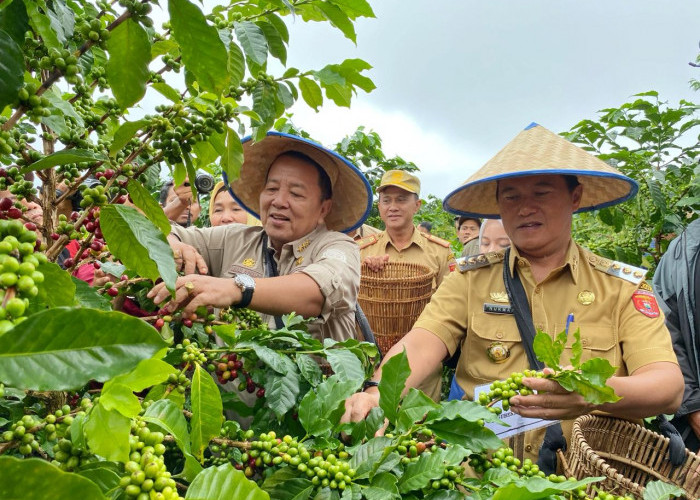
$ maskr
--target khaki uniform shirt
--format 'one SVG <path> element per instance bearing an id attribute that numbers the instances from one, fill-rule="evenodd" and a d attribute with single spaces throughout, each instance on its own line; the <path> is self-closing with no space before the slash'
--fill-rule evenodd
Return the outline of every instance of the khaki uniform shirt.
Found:
<path id="1" fill-rule="evenodd" d="M 426 266 L 436 273 L 433 283 L 433 292 L 441 283 L 444 277 L 456 268 L 456 262 L 448 242 L 433 235 L 424 233 L 414 228 L 410 245 L 402 250 L 398 250 L 391 241 L 388 233 L 384 231 L 359 241 L 361 260 L 369 256 L 379 256 L 389 254 L 389 262 L 403 262 L 421 264 Z M 424 392 L 434 400 L 439 402 L 441 394 L 441 388 L 442 368 L 432 373 L 418 388 Z"/>
<path id="2" fill-rule="evenodd" d="M 360 278 L 359 250 L 352 239 L 341 233 L 329 230 L 323 225 L 319 225 L 314 231 L 295 241 L 285 244 L 278 255 L 274 255 L 279 275 L 287 275 L 299 272 L 309 275 L 317 284 L 325 299 L 320 316 L 309 325 L 309 332 L 318 339 L 331 338 L 342 341 L 355 336 L 355 310 Z M 212 276 L 228 278 L 239 272 L 255 278 L 265 278 L 265 267 L 263 257 L 263 228 L 258 226 L 246 226 L 239 223 L 209 228 L 189 228 L 173 227 L 173 232 L 184 243 L 194 246 L 204 259 Z M 275 327 L 274 316 L 262 315 L 270 326 Z"/>
<path id="3" fill-rule="evenodd" d="M 426 266 L 437 274 L 433 283 L 433 291 L 439 286 L 445 276 L 452 270 L 456 270 L 456 262 L 449 242 L 431 234 L 422 233 L 415 228 L 409 246 L 401 250 L 396 249 L 386 230 L 357 241 L 360 248 L 360 256 L 361 260 L 369 256 L 389 255 L 389 260 L 393 262 L 403 262 L 421 264 Z"/>
<path id="4" fill-rule="evenodd" d="M 535 328 L 553 336 L 564 330 L 569 313 L 573 313 L 574 321 L 570 326 L 569 346 L 574 342 L 573 332 L 579 329 L 583 348 L 582 362 L 593 357 L 605 358 L 614 366 L 618 367 L 616 375 L 624 376 L 647 364 L 666 361 L 677 363 L 669 333 L 648 284 L 642 280 L 645 271 L 599 257 L 572 242 L 563 266 L 553 271 L 540 283 L 535 282 L 528 261 L 519 255 L 513 246 L 510 256 L 510 269 L 517 269 L 529 301 Z M 446 345 L 451 356 L 460 345 L 461 353 L 456 371 L 457 382 L 465 391 L 465 399 L 473 400 L 475 386 L 507 378 L 511 372 L 521 372 L 530 367 L 513 314 L 484 313 L 484 304 L 508 303 L 503 280 L 503 250 L 467 259 L 466 264 L 460 263 L 460 272 L 451 274 L 433 297 L 415 324 L 415 328 L 424 328 L 439 337 Z M 519 456 L 535 461 L 544 435 L 544 428 L 512 437 L 511 445 Z M 489 357 L 490 347 L 504 346 L 511 355 L 498 364 Z M 572 420 L 562 422 L 564 437 L 570 438 Z M 565 366 L 572 353 L 568 347 L 561 358 Z"/>

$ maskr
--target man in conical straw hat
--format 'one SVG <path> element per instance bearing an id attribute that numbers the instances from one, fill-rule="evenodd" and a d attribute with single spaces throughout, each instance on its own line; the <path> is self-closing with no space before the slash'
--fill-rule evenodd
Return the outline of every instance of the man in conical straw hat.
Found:
<path id="1" fill-rule="evenodd" d="M 184 268 L 186 276 L 177 279 L 175 297 L 166 305 L 171 311 L 184 306 L 184 313 L 191 313 L 199 306 L 230 307 L 247 307 L 262 313 L 273 328 L 279 321 L 279 316 L 293 311 L 303 316 L 318 318 L 308 327 L 311 334 L 320 339 L 331 338 L 341 341 L 354 336 L 356 299 L 360 280 L 359 252 L 356 243 L 339 231 L 348 231 L 360 226 L 369 213 L 372 201 L 370 185 L 362 173 L 346 159 L 314 142 L 293 135 L 271 132 L 263 140 L 255 143 L 248 139 L 243 142 L 244 159 L 239 178 L 231 183 L 230 192 L 236 202 L 262 222 L 262 226 L 228 225 L 203 229 L 174 227 L 168 238 L 179 266 Z M 169 298 L 169 291 L 158 284 L 149 294 L 157 305 Z"/>
<path id="2" fill-rule="evenodd" d="M 530 326 L 553 336 L 562 331 L 580 331 L 583 348 L 582 360 L 600 356 L 618 369 L 608 383 L 622 399 L 616 403 L 594 405 L 550 380 L 526 377 L 523 383 L 541 393 L 526 396 L 518 395 L 509 400 L 513 412 L 524 417 L 562 421 L 563 436 L 570 437 L 572 419 L 598 409 L 617 416 L 635 418 L 675 412 L 683 395 L 683 381 L 662 315 L 641 269 L 599 257 L 571 241 L 572 213 L 618 204 L 637 192 L 636 183 L 608 165 L 537 124 L 531 124 L 444 201 L 445 209 L 456 214 L 482 218 L 500 217 L 512 244 L 511 251 L 503 250 L 463 259 L 459 271 L 447 277 L 411 330 L 386 356 L 383 362 L 406 349 L 411 369 L 407 387 L 414 387 L 438 365 L 461 349 L 455 376 L 467 399 L 474 399 L 475 388 L 531 367 L 514 313 L 513 305 L 504 283 L 519 280 L 531 317 Z M 371 407 L 378 405 L 378 387 L 370 387 L 346 401 L 346 420 L 363 419 Z M 545 432 L 543 428 L 511 438 L 516 454 L 536 462 Z M 550 454 L 545 459 L 547 468 L 555 469 L 551 447 L 541 447 Z M 372 379 L 381 380 L 381 366 Z M 564 365 L 572 353 L 564 352 Z"/>

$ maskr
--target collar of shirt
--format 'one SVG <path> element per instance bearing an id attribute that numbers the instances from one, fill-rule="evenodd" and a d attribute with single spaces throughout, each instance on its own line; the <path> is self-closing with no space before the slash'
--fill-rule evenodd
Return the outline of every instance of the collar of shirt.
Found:
<path id="1" fill-rule="evenodd" d="M 579 268 L 579 263 L 582 259 L 581 254 L 583 250 L 572 240 L 570 240 L 566 255 L 564 264 L 561 266 L 551 271 L 548 277 L 553 274 L 558 273 L 568 268 L 574 284 L 578 284 Z M 531 266 L 529 262 L 526 258 L 520 256 L 518 249 L 514 246 L 511 246 L 511 251 L 509 257 L 509 268 L 512 276 L 516 265 L 520 268 Z"/>
<path id="2" fill-rule="evenodd" d="M 382 249 L 386 249 L 386 247 L 390 244 L 399 252 L 403 251 L 409 248 L 414 244 L 418 246 L 423 250 L 425 243 L 426 245 L 427 240 L 417 228 L 414 225 L 412 234 L 409 245 L 402 249 L 398 249 L 393 243 L 389 234 L 387 230 L 385 230 L 380 234 L 378 235 L 379 239 L 379 244 L 382 245 Z"/>

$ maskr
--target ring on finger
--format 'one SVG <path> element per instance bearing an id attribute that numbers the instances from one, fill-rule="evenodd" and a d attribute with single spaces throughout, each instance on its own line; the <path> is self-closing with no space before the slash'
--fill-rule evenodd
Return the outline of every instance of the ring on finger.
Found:
<path id="1" fill-rule="evenodd" d="M 190 281 L 189 281 L 184 284 L 184 288 L 186 289 L 188 295 L 190 295 L 192 294 L 195 287 L 194 283 Z"/>

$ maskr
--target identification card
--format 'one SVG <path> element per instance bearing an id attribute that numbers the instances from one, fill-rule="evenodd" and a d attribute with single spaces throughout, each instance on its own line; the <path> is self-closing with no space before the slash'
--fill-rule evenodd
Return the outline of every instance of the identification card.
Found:
<path id="1" fill-rule="evenodd" d="M 501 439 L 520 434 L 524 432 L 552 425 L 560 421 L 557 420 L 549 420 L 523 417 L 509 410 L 502 412 L 499 416 L 501 422 L 505 423 L 508 427 L 503 426 L 496 423 L 486 423 L 485 426 L 494 432 Z M 474 390 L 474 400 L 477 401 L 480 393 L 489 391 L 490 384 L 483 384 L 485 385 L 476 386 Z M 500 400 L 495 406 L 502 408 Z"/>

